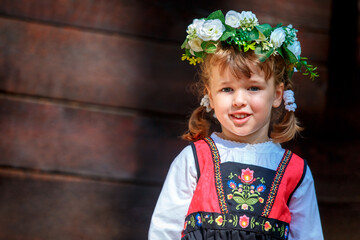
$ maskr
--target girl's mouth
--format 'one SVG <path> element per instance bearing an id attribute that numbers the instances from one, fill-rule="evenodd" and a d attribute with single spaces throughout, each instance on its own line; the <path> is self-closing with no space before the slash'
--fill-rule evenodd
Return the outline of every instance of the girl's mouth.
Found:
<path id="1" fill-rule="evenodd" d="M 243 119 L 249 116 L 249 114 L 242 113 L 240 114 L 232 114 L 231 116 L 237 119 Z"/>
<path id="2" fill-rule="evenodd" d="M 236 125 L 240 126 L 246 123 L 250 118 L 251 114 L 243 113 L 233 113 L 235 114 L 230 114 L 230 117 L 234 123 Z"/>

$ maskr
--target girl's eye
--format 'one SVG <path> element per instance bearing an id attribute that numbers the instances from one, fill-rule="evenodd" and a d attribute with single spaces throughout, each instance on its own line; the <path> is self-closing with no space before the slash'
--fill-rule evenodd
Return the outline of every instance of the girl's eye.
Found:
<path id="1" fill-rule="evenodd" d="M 223 92 L 231 92 L 232 90 L 232 88 L 224 88 L 220 90 Z"/>
<path id="2" fill-rule="evenodd" d="M 251 87 L 250 86 L 249 91 L 258 91 L 259 89 L 259 87 Z"/>

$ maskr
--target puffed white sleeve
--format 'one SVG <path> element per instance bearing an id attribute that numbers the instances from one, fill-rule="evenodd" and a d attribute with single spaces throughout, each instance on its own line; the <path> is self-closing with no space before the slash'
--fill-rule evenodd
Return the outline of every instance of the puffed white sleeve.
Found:
<path id="1" fill-rule="evenodd" d="M 187 146 L 175 159 L 171 165 L 161 191 L 154 211 L 152 217 L 148 236 L 150 240 L 180 240 L 186 215 L 197 183 L 197 172 L 193 152 L 191 146 Z"/>
<path id="2" fill-rule="evenodd" d="M 315 190 L 313 178 L 309 167 L 307 167 L 305 176 L 301 184 L 296 190 L 293 195 L 289 203 L 289 208 L 291 213 L 291 217 L 290 230 L 289 240 L 324 240 L 321 224 L 317 200 Z"/>

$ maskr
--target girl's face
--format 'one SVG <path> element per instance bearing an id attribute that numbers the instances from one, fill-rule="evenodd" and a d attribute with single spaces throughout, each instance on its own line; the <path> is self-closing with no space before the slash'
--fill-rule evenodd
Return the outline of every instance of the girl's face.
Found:
<path id="1" fill-rule="evenodd" d="M 210 106 L 214 109 L 216 116 L 222 127 L 221 137 L 229 140 L 250 143 L 259 143 L 269 140 L 268 133 L 270 122 L 272 107 L 279 107 L 281 103 L 284 88 L 283 84 L 275 85 L 275 81 L 273 77 L 265 81 L 265 75 L 263 71 L 258 71 L 251 69 L 253 73 L 249 79 L 244 76 L 239 79 L 232 75 L 228 68 L 221 75 L 219 67 L 213 67 L 208 89 L 208 93 L 210 100 Z"/>

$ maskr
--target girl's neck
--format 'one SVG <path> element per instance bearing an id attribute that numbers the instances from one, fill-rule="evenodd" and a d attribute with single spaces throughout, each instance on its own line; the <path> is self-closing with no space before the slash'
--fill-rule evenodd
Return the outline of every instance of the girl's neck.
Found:
<path id="1" fill-rule="evenodd" d="M 216 133 L 217 136 L 225 140 L 242 143 L 251 144 L 255 144 L 264 143 L 272 140 L 267 136 L 266 136 L 259 138 L 252 138 L 248 136 L 244 137 L 238 136 L 234 136 L 230 137 L 225 134 L 223 133 L 225 132 L 220 132 L 222 133 Z"/>

